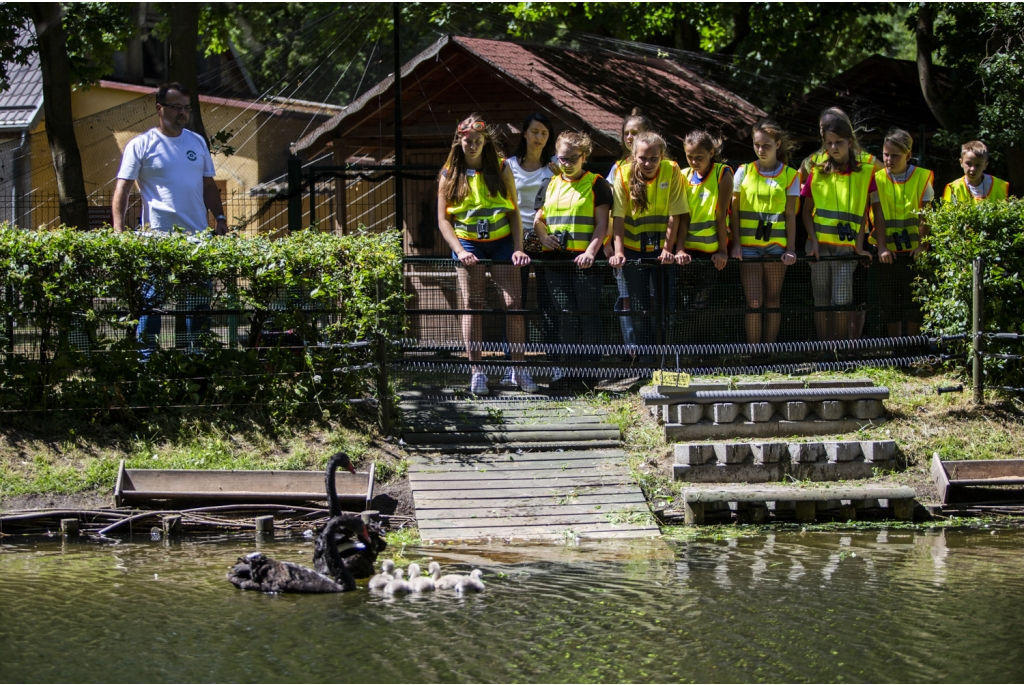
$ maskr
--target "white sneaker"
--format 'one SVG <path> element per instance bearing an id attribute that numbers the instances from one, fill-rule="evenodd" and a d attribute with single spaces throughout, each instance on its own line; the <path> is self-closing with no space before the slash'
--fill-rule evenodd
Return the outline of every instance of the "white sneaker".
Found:
<path id="1" fill-rule="evenodd" d="M 524 370 L 517 369 L 512 373 L 516 384 L 521 390 L 527 393 L 534 393 L 538 391 L 539 387 L 533 380 L 530 374 Z"/>
<path id="2" fill-rule="evenodd" d="M 558 381 L 565 377 L 564 370 L 560 367 L 555 367 L 552 371 L 550 381 L 553 383 Z"/>
<path id="3" fill-rule="evenodd" d="M 504 375 L 500 383 L 501 386 L 510 387 L 514 387 L 516 384 L 515 380 L 514 371 L 512 368 L 509 368 Z"/>
<path id="4" fill-rule="evenodd" d="M 477 395 L 485 395 L 489 394 L 488 380 L 486 375 L 481 372 L 474 372 L 472 375 L 470 387 L 470 392 Z"/>

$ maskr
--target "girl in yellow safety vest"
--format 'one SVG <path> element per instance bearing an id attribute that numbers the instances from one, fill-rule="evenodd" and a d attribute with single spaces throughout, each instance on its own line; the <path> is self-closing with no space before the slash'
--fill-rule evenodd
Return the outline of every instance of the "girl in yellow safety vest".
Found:
<path id="1" fill-rule="evenodd" d="M 653 123 L 644 115 L 639 107 L 634 107 L 627 118 L 623 121 L 620 140 L 622 151 L 620 159 L 613 164 L 606 178 L 614 186 L 618 181 L 621 167 L 627 164 L 631 158 L 633 141 L 641 133 L 653 130 Z M 631 305 L 627 283 L 624 276 L 622 268 L 613 268 L 612 272 L 615 279 L 619 297 L 615 305 L 615 310 L 624 312 L 631 310 Z M 628 345 L 636 344 L 636 337 L 631 316 L 620 315 L 619 320 L 624 342 Z M 606 257 L 610 258 L 614 256 L 614 244 L 611 238 L 611 230 L 609 230 L 603 250 Z"/>
<path id="2" fill-rule="evenodd" d="M 546 260 L 563 263 L 546 265 L 544 273 L 556 310 L 560 312 L 561 343 L 599 345 L 600 328 L 593 314 L 597 313 L 605 274 L 591 268 L 600 251 L 607 231 L 609 214 L 613 200 L 611 187 L 602 177 L 584 170 L 584 165 L 592 149 L 592 141 L 586 133 L 567 131 L 559 134 L 555 147 L 561 173 L 552 178 L 544 194 L 543 205 L 533 224 L 539 241 L 554 252 L 544 254 Z M 590 312 L 590 317 L 580 316 Z"/>
<path id="3" fill-rule="evenodd" d="M 859 163 L 855 156 L 856 137 L 847 117 L 826 114 L 822 118 L 823 141 L 829 157 L 822 163 L 813 165 L 801 191 L 804 201 L 803 220 L 808 232 L 806 254 L 816 258 L 810 265 L 814 306 L 825 310 L 815 312 L 814 317 L 818 338 L 824 340 L 858 338 L 863 319 L 831 308 L 849 306 L 853 297 L 853 275 L 858 263 L 854 254 L 871 259 L 871 254 L 864 249 L 865 229 L 870 208 L 877 230 L 885 231 L 884 219 L 878 202 L 871 203 L 871 194 L 876 190 L 873 165 Z M 821 262 L 822 257 L 842 257 Z"/>
<path id="4" fill-rule="evenodd" d="M 786 268 L 795 263 L 796 217 L 800 188 L 798 172 L 787 165 L 795 146 L 785 131 L 774 120 L 764 119 L 755 124 L 752 130 L 753 145 L 757 161 L 742 166 L 736 171 L 731 218 L 733 237 L 738 236 L 731 248 L 733 258 L 759 260 L 741 264 L 740 273 L 748 308 L 754 310 L 764 308 L 778 310 Z M 760 312 L 747 313 L 745 317 L 747 343 L 772 343 L 776 341 L 781 322 L 781 311 L 772 311 L 763 316 Z"/>
<path id="5" fill-rule="evenodd" d="M 690 212 L 681 216 L 676 251 L 676 263 L 685 267 L 678 270 L 681 303 L 672 302 L 669 306 L 675 309 L 684 308 L 686 313 L 671 319 L 682 323 L 682 341 L 691 343 L 706 342 L 709 329 L 713 325 L 706 314 L 711 302 L 711 294 L 717 282 L 717 272 L 725 268 L 728 260 L 728 216 L 733 187 L 733 173 L 723 157 L 723 141 L 704 130 L 693 130 L 684 139 L 684 153 L 689 166 L 682 170 L 683 186 Z"/>
<path id="6" fill-rule="evenodd" d="M 874 174 L 877 190 L 872 199 L 880 204 L 885 220 L 885 235 L 876 229 L 871 238 L 871 243 L 877 243 L 880 263 L 895 265 L 887 270 L 891 280 L 883 298 L 883 313 L 890 337 L 897 337 L 904 334 L 904 322 L 906 335 L 920 334 L 922 318 L 920 308 L 913 303 L 911 285 L 914 273 L 908 261 L 897 262 L 895 255 L 904 255 L 913 259 L 926 250 L 927 226 L 921 219 L 921 215 L 934 199 L 934 173 L 909 163 L 913 141 L 909 132 L 894 127 L 886 135 L 883 146 L 883 161 L 886 167 Z"/>
<path id="7" fill-rule="evenodd" d="M 660 292 L 660 283 L 655 281 L 656 271 L 638 262 L 642 258 L 655 258 L 664 265 L 677 263 L 674 247 L 681 217 L 689 212 L 681 171 L 676 163 L 666 158 L 667 146 L 663 138 L 652 131 L 639 133 L 634 140 L 630 163 L 620 166 L 618 177 L 613 185 L 613 229 L 614 255 L 608 260 L 612 267 L 623 267 L 631 299 L 631 311 L 643 314 L 636 323 L 637 343 L 650 345 L 655 342 L 653 322 L 650 317 L 657 303 L 662 310 L 664 303 L 651 302 L 651 291 Z"/>
<path id="8" fill-rule="evenodd" d="M 851 131 L 855 129 L 848 115 L 840 107 L 829 107 L 821 112 L 819 120 L 819 134 L 823 142 L 825 137 L 824 124 L 826 118 L 830 119 L 839 118 Z M 829 156 L 824 143 L 819 151 L 804 160 L 800 168 L 801 184 L 805 181 L 814 165 L 823 165 Z M 872 166 L 876 172 L 884 167 L 881 160 L 861 148 L 855 137 L 853 151 L 855 158 L 859 164 Z"/>
<path id="9" fill-rule="evenodd" d="M 1007 200 L 1009 196 L 1009 183 L 985 173 L 989 161 L 989 153 L 986 145 L 982 141 L 974 140 L 963 144 L 961 149 L 960 164 L 964 172 L 964 176 L 947 185 L 943 194 L 943 201 L 968 203 L 972 200 L 976 202 L 989 201 L 995 202 Z"/>
<path id="10" fill-rule="evenodd" d="M 481 309 L 484 303 L 486 267 L 477 262 L 482 259 L 508 263 L 491 265 L 490 272 L 507 309 L 521 309 L 519 267 L 530 264 L 530 259 L 523 251 L 522 228 L 518 210 L 515 183 L 511 170 L 501 162 L 495 142 L 497 131 L 487 126 L 481 115 L 473 113 L 459 124 L 446 162 L 439 175 L 438 190 L 438 226 L 461 268 L 457 269 L 461 309 Z M 479 315 L 463 315 L 462 332 L 472 370 L 470 391 L 476 394 L 488 394 L 487 377 L 479 363 L 481 359 L 481 323 Z M 524 330 L 521 316 L 507 316 L 506 334 L 513 363 L 524 361 Z M 512 380 L 525 392 L 536 392 L 537 386 L 526 371 L 516 368 Z"/>

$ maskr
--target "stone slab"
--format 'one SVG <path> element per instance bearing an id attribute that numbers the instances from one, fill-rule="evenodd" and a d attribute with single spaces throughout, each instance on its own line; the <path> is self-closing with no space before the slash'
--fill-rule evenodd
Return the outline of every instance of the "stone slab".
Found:
<path id="1" fill-rule="evenodd" d="M 845 402 L 837 400 L 827 400 L 814 403 L 814 412 L 820 419 L 827 420 L 839 420 L 846 414 Z"/>
<path id="2" fill-rule="evenodd" d="M 692 425 L 668 424 L 664 426 L 666 440 L 671 441 L 723 440 L 765 438 L 782 438 L 796 436 L 834 435 L 857 432 L 866 426 L 880 426 L 887 422 L 885 417 L 866 421 L 851 419 L 843 419 L 832 421 L 813 419 L 801 421 L 789 421 L 782 419 L 759 423 L 741 421 L 728 424 L 715 424 L 707 420 Z"/>
<path id="3" fill-rule="evenodd" d="M 714 451 L 718 464 L 742 464 L 746 462 L 750 456 L 751 452 L 749 444 L 744 443 L 714 443 Z"/>
<path id="4" fill-rule="evenodd" d="M 684 403 L 675 405 L 665 405 L 663 415 L 666 423 L 681 424 L 689 425 L 698 423 L 703 418 L 704 412 L 704 406 L 697 404 Z"/>
<path id="5" fill-rule="evenodd" d="M 883 403 L 879 400 L 857 400 L 849 402 L 848 411 L 853 417 L 860 419 L 873 419 L 884 415 L 885 411 Z"/>
<path id="6" fill-rule="evenodd" d="M 873 476 L 871 465 L 861 461 L 832 463 L 824 462 L 793 464 L 783 462 L 768 464 L 714 464 L 694 465 L 674 464 L 673 475 L 675 481 L 698 483 L 761 483 L 778 482 L 790 475 L 797 480 L 805 480 L 815 482 L 867 479 Z"/>
<path id="7" fill-rule="evenodd" d="M 827 457 L 829 462 L 846 462 L 853 461 L 861 457 L 860 443 L 856 441 L 832 441 L 824 443 L 824 445 Z"/>
<path id="8" fill-rule="evenodd" d="M 784 457 L 788 458 L 788 447 L 787 443 L 777 442 L 754 442 L 749 444 L 754 464 L 773 464 L 782 461 Z"/>
<path id="9" fill-rule="evenodd" d="M 684 444 L 682 445 L 676 445 L 674 451 L 675 463 L 685 465 L 702 465 L 713 461 L 716 457 L 714 444 Z"/>
<path id="10" fill-rule="evenodd" d="M 738 418 L 740 406 L 734 403 L 717 403 L 708 405 L 706 416 L 716 424 L 731 424 Z"/>
<path id="11" fill-rule="evenodd" d="M 894 460 L 896 455 L 896 446 L 895 441 L 889 440 L 883 441 L 861 441 L 860 446 L 865 462 L 890 462 Z"/>
<path id="12" fill-rule="evenodd" d="M 807 416 L 810 410 L 808 403 L 800 401 L 778 403 L 777 407 L 779 412 L 784 419 L 791 421 L 803 421 Z"/>
<path id="13" fill-rule="evenodd" d="M 788 447 L 791 463 L 815 463 L 820 460 L 825 456 L 825 449 L 822 443 L 790 443 Z"/>
<path id="14" fill-rule="evenodd" d="M 769 402 L 751 402 L 742 404 L 742 412 L 745 418 L 752 422 L 759 423 L 770 421 L 775 412 L 774 405 Z"/>

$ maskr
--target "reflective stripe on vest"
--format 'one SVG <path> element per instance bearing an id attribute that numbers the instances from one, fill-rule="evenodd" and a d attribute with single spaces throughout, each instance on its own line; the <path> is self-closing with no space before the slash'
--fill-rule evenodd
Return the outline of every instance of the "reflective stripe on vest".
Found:
<path id="1" fill-rule="evenodd" d="M 920 241 L 919 229 L 923 195 L 929 183 L 933 181 L 934 173 L 916 166 L 905 182 L 895 182 L 884 168 L 875 173 L 876 186 L 885 222 L 888 247 L 898 252 L 908 252 L 917 248 Z M 873 244 L 877 243 L 873 234 L 868 240 Z"/>
<path id="2" fill-rule="evenodd" d="M 568 181 L 559 174 L 551 179 L 545 197 L 544 210 L 544 219 L 549 229 L 549 233 L 562 241 L 564 249 L 575 252 L 584 252 L 589 247 L 595 228 L 595 211 L 593 186 L 600 177 L 590 172 L 585 172 L 577 181 Z"/>
<path id="3" fill-rule="evenodd" d="M 626 204 L 624 216 L 624 248 L 640 252 L 653 252 L 664 247 L 669 215 L 670 194 L 673 176 L 680 176 L 681 172 L 676 162 L 662 159 L 656 179 L 647 183 L 648 209 L 639 215 L 634 215 L 629 190 L 629 182 L 631 171 L 631 163 L 621 164 L 619 178 L 625 192 Z"/>
<path id="4" fill-rule="evenodd" d="M 785 211 L 788 200 L 787 191 L 797 175 L 797 171 L 785 165 L 777 177 L 766 177 L 761 174 L 757 162 L 746 164 L 743 179 L 738 190 L 740 194 L 740 244 L 746 246 L 756 246 L 761 247 L 772 244 L 788 248 L 785 219 Z"/>
<path id="5" fill-rule="evenodd" d="M 720 182 L 726 168 L 724 164 L 714 163 L 708 174 L 699 184 L 693 184 L 690 180 L 693 174 L 693 168 L 686 168 L 682 173 L 684 180 L 683 190 L 686 194 L 690 211 L 690 221 L 684 249 L 712 253 L 717 252 L 719 248 L 717 230 L 717 214 L 719 199 Z"/>
<path id="6" fill-rule="evenodd" d="M 501 239 L 511 235 L 508 213 L 514 206 L 511 199 L 500 195 L 490 196 L 482 173 L 474 173 L 467 178 L 469 190 L 464 200 L 456 206 L 448 207 L 446 212 L 454 218 L 452 222 L 457 238 L 477 242 L 487 242 Z"/>
<path id="7" fill-rule="evenodd" d="M 972 194 L 967 186 L 966 179 L 962 177 L 946 186 L 943 195 L 943 202 L 951 202 L 949 201 L 968 203 L 972 200 L 976 202 L 989 201 L 997 202 L 1008 199 L 1008 182 L 1002 180 L 992 176 L 992 184 L 989 193 L 984 197 L 977 197 Z"/>
<path id="8" fill-rule="evenodd" d="M 855 242 L 856 234 L 860 231 L 869 200 L 868 193 L 874 173 L 873 167 L 861 163 L 859 170 L 845 175 L 840 173 L 824 174 L 817 168 L 811 182 L 812 195 L 814 202 L 814 230 L 819 243 L 852 246 Z"/>

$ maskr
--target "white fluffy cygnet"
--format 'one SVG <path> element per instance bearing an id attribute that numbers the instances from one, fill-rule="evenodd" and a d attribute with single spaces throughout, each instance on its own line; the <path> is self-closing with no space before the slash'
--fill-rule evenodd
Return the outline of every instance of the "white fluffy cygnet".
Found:
<path id="1" fill-rule="evenodd" d="M 390 582 L 395 579 L 393 574 L 395 566 L 393 560 L 385 560 L 382 565 L 382 572 L 372 577 L 369 582 L 368 589 L 382 589 Z"/>
<path id="2" fill-rule="evenodd" d="M 413 592 L 427 592 L 435 590 L 434 578 L 429 577 L 420 576 L 420 568 L 418 564 L 414 563 L 409 566 L 410 579 L 409 583 L 412 588 Z"/>
<path id="3" fill-rule="evenodd" d="M 474 569 L 468 577 L 464 577 L 455 590 L 460 593 L 471 592 L 481 592 L 485 590 L 485 585 L 481 579 L 482 571 L 478 569 Z"/>
<path id="4" fill-rule="evenodd" d="M 409 583 L 403 580 L 403 569 L 396 569 L 394 573 L 394 579 L 389 582 L 384 588 L 384 594 L 388 595 L 412 593 L 412 589 Z"/>

